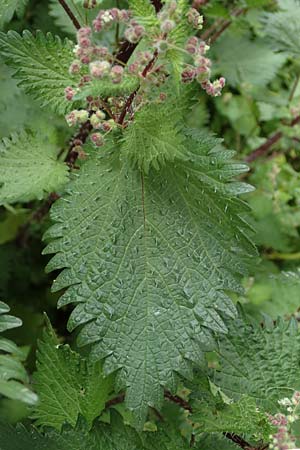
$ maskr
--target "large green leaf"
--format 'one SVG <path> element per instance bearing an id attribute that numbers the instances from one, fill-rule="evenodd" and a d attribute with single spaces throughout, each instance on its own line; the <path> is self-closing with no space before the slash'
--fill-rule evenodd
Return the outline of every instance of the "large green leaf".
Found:
<path id="1" fill-rule="evenodd" d="M 292 391 L 300 389 L 300 335 L 297 324 L 294 320 L 287 324 L 281 320 L 275 327 L 271 324 L 267 326 L 252 325 L 240 319 L 233 322 L 229 329 L 229 333 L 219 343 L 219 348 L 221 371 L 215 371 L 215 382 L 231 398 L 238 399 L 245 395 L 254 398 L 259 406 L 270 412 L 278 412 L 278 400 L 284 397 L 289 397 Z"/>
<path id="2" fill-rule="evenodd" d="M 95 359 L 105 358 L 104 368 L 108 373 L 117 370 L 117 387 L 127 389 L 126 400 L 127 406 L 132 409 L 139 423 L 145 420 L 148 405 L 161 406 L 164 385 L 173 388 L 176 384 L 175 371 L 187 376 L 191 375 L 189 361 L 202 362 L 202 351 L 212 347 L 211 331 L 225 334 L 227 330 L 221 315 L 235 316 L 235 309 L 226 291 L 241 292 L 238 275 L 245 272 L 253 246 L 246 236 L 247 225 L 240 215 L 249 208 L 237 198 L 238 194 L 248 191 L 250 187 L 242 183 L 231 182 L 232 177 L 246 170 L 246 165 L 231 162 L 232 153 L 218 147 L 219 140 L 189 131 L 185 140 L 186 161 L 178 160 L 158 172 L 151 170 L 147 176 L 119 160 L 117 144 L 109 143 L 101 152 L 97 152 L 83 167 L 79 176 L 69 186 L 67 195 L 56 203 L 52 210 L 52 218 L 56 223 L 47 233 L 47 237 L 53 239 L 44 253 L 57 253 L 48 265 L 48 270 L 64 269 L 54 282 L 53 291 L 69 287 L 61 298 L 58 305 L 77 304 L 69 320 L 69 331 L 83 324 L 78 340 L 80 345 L 92 344 L 92 353 Z"/>
<path id="3" fill-rule="evenodd" d="M 114 414 L 110 425 L 97 422 L 89 433 L 84 423 L 78 422 L 76 429 L 65 426 L 61 433 L 53 430 L 49 430 L 44 434 L 40 434 L 34 429 L 28 431 L 22 425 L 16 429 L 6 424 L 0 423 L 0 433 L 1 437 L 0 446 L 0 450 L 153 450 L 154 448 L 158 450 L 189 450 L 189 444 L 182 439 L 179 433 L 176 433 L 162 430 L 156 433 L 143 433 L 142 439 L 132 428 L 124 425 L 120 417 Z"/>
<path id="4" fill-rule="evenodd" d="M 19 134 L 13 134 L 10 139 L 4 138 L 2 144 L 0 142 L 0 204 L 41 199 L 45 194 L 61 188 L 67 180 L 68 176 L 68 168 L 63 162 L 57 161 L 57 148 L 47 134 L 37 133 L 30 134 L 23 131 Z"/>
<path id="5" fill-rule="evenodd" d="M 73 45 L 70 41 L 66 40 L 62 42 L 60 38 L 52 36 L 51 33 L 44 34 L 38 30 L 35 36 L 28 31 L 24 31 L 22 36 L 12 30 L 6 34 L 0 33 L 0 53 L 4 56 L 6 63 L 15 70 L 15 78 L 20 81 L 19 85 L 28 93 L 38 100 L 42 106 L 51 107 L 54 111 L 62 114 L 71 109 L 73 105 L 65 99 L 64 90 L 67 86 L 76 84 L 76 77 L 69 74 L 68 69 L 73 59 Z"/>
<path id="6" fill-rule="evenodd" d="M 49 323 L 47 329 L 44 333 L 43 339 L 39 344 L 37 356 L 37 371 L 34 377 L 36 386 L 36 391 L 39 396 L 39 402 L 34 412 L 34 417 L 39 425 L 51 426 L 60 430 L 65 421 L 75 427 L 79 413 L 85 418 L 88 427 L 91 427 L 93 420 L 102 412 L 111 389 L 112 381 L 111 377 L 104 378 L 102 372 L 101 367 L 99 362 L 94 364 L 80 357 L 80 355 L 72 351 L 69 346 L 60 344 Z"/>

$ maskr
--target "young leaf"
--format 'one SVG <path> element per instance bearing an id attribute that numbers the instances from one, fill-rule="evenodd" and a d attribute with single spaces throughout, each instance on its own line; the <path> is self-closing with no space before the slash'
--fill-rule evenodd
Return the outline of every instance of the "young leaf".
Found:
<path id="1" fill-rule="evenodd" d="M 215 371 L 215 382 L 231 398 L 238 399 L 245 395 L 254 398 L 260 406 L 269 412 L 278 412 L 278 400 L 289 395 L 292 391 L 300 389 L 300 371 L 299 367 L 300 357 L 300 335 L 297 324 L 292 320 L 288 326 L 281 320 L 277 326 L 254 326 L 240 319 L 230 325 L 228 335 L 219 341 L 219 348 L 221 371 Z"/>
<path id="2" fill-rule="evenodd" d="M 167 161 L 174 161 L 174 159 L 182 157 L 184 153 L 183 141 L 184 137 L 181 132 L 179 123 L 181 116 L 175 106 L 171 109 L 169 102 L 166 105 L 162 104 L 153 104 L 145 107 L 135 115 L 135 122 L 125 130 L 123 143 L 121 153 L 125 160 L 130 160 L 147 173 L 152 165 L 156 170 Z"/>
<path id="3" fill-rule="evenodd" d="M 43 335 L 43 340 L 39 342 L 37 357 L 37 371 L 34 377 L 36 388 L 39 398 L 39 402 L 34 411 L 33 417 L 37 420 L 37 425 L 47 426 L 51 426 L 60 430 L 63 424 L 67 422 L 74 427 L 76 424 L 79 413 L 86 421 L 87 427 L 90 428 L 94 419 L 101 414 L 104 407 L 112 386 L 112 377 L 104 378 L 99 362 L 93 363 L 80 357 L 80 355 L 72 351 L 68 345 L 60 345 L 54 331 L 49 323 Z"/>
<path id="4" fill-rule="evenodd" d="M 0 337 L 0 395 L 32 405 L 37 402 L 37 396 L 24 385 L 29 382 L 27 374 L 22 363 L 24 359 L 24 353 L 10 340 Z M 10 309 L 7 304 L 0 302 L 0 332 L 2 332 L 22 325 L 22 321 L 15 317 L 7 314 Z"/>
<path id="5" fill-rule="evenodd" d="M 57 202 L 52 209 L 52 218 L 56 223 L 47 233 L 47 237 L 53 239 L 44 253 L 57 253 L 48 265 L 48 270 L 64 269 L 54 282 L 53 291 L 69 287 L 61 298 L 59 304 L 77 303 L 69 321 L 69 331 L 83 324 L 78 340 L 80 345 L 93 344 L 92 356 L 97 359 L 105 358 L 104 367 L 107 373 L 117 370 L 118 387 L 127 388 L 126 403 L 132 409 L 139 425 L 145 420 L 148 404 L 160 407 L 163 397 L 163 386 L 175 387 L 174 371 L 190 377 L 190 360 L 201 362 L 203 349 L 211 348 L 212 342 L 210 331 L 226 333 L 226 328 L 220 314 L 235 316 L 235 309 L 225 291 L 241 292 L 238 275 L 245 272 L 254 248 L 245 235 L 247 226 L 240 216 L 248 208 L 236 196 L 250 189 L 245 184 L 231 182 L 232 177 L 247 169 L 244 164 L 235 164 L 231 161 L 232 153 L 219 148 L 217 139 L 189 132 L 185 140 L 186 161 L 178 160 L 157 172 L 151 170 L 147 176 L 119 161 L 117 144 L 111 143 L 85 163 L 78 178 L 70 184 L 67 196 Z"/>
<path id="6" fill-rule="evenodd" d="M 155 9 L 153 5 L 150 0 L 129 0 L 129 7 L 133 14 L 138 20 L 140 24 L 144 26 L 149 32 L 153 27 L 158 25 L 158 18 L 157 20 Z"/>
<path id="7" fill-rule="evenodd" d="M 72 108 L 71 102 L 67 101 L 64 96 L 64 89 L 69 85 L 73 85 L 77 78 L 69 74 L 68 69 L 73 59 L 73 45 L 70 41 L 66 40 L 62 42 L 59 37 L 55 37 L 48 33 L 45 35 L 39 30 L 34 37 L 29 31 L 24 31 L 22 36 L 12 30 L 6 34 L 0 32 L 0 52 L 4 57 L 8 65 L 15 69 L 15 78 L 20 81 L 19 85 L 24 89 L 26 93 L 30 94 L 40 102 L 41 106 L 49 106 L 56 112 L 62 114 Z"/>
<path id="8" fill-rule="evenodd" d="M 257 407 L 256 400 L 250 397 L 242 396 L 238 401 L 227 405 L 221 402 L 214 405 L 212 404 L 200 402 L 200 400 L 194 409 L 195 412 L 192 416 L 192 420 L 197 423 L 197 433 L 206 432 L 219 432 L 221 433 L 226 432 L 238 434 L 246 434 L 267 441 L 272 431 L 272 428 L 264 411 L 260 411 Z"/>
<path id="9" fill-rule="evenodd" d="M 286 55 L 282 54 L 276 54 L 268 47 L 264 41 L 260 40 L 250 41 L 247 37 L 236 36 L 232 33 L 227 33 L 214 47 L 216 58 L 214 69 L 224 76 L 232 86 L 236 87 L 242 83 L 245 83 L 257 86 L 264 86 L 273 79 L 277 72 L 284 63 L 286 59 Z"/>
<path id="10" fill-rule="evenodd" d="M 274 49 L 281 52 L 288 52 L 292 55 L 298 58 L 300 54 L 300 23 L 299 25 L 300 17 L 300 4 L 298 0 L 284 0 L 280 2 L 280 12 L 265 14 L 263 21 L 265 27 L 264 31 Z"/>
<path id="11" fill-rule="evenodd" d="M 19 135 L 14 134 L 9 138 L 4 138 L 2 144 L 0 142 L 0 205 L 6 203 L 11 203 L 43 198 L 45 192 L 51 192 L 61 188 L 67 180 L 68 174 L 67 166 L 56 159 L 57 154 L 57 150 L 56 146 L 40 133 L 28 134 L 23 131 Z"/>

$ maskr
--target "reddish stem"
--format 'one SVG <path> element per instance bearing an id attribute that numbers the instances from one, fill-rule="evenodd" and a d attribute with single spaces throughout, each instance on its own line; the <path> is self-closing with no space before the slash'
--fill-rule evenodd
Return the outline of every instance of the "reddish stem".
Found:
<path id="1" fill-rule="evenodd" d="M 81 26 L 79 22 L 69 7 L 65 1 L 66 0 L 58 0 L 61 5 L 62 6 L 69 17 L 77 30 L 78 30 L 82 27 Z"/>

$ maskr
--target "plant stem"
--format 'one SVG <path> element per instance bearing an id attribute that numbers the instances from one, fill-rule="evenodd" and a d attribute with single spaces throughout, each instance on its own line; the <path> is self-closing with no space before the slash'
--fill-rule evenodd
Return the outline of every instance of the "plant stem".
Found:
<path id="1" fill-rule="evenodd" d="M 220 29 L 215 32 L 211 37 L 209 41 L 210 43 L 214 43 L 227 28 L 231 25 L 232 21 L 233 20 L 229 19 L 225 21 L 224 21 Z M 236 17 L 237 17 L 245 13 L 247 10 L 246 8 L 242 8 L 232 12 L 232 15 Z"/>
<path id="2" fill-rule="evenodd" d="M 66 0 L 58 0 L 61 5 L 62 6 L 69 17 L 77 30 L 81 28 L 81 26 L 77 19 L 65 1 Z"/>
<path id="3" fill-rule="evenodd" d="M 296 260 L 300 259 L 300 252 L 294 253 L 287 253 L 273 252 L 271 253 L 266 255 L 267 259 L 274 260 Z"/>
<path id="4" fill-rule="evenodd" d="M 261 145 L 249 154 L 245 159 L 246 162 L 251 162 L 264 155 L 268 152 L 269 149 L 283 137 L 283 134 L 280 130 L 272 135 Z M 291 127 L 295 126 L 296 124 L 300 123 L 300 116 L 298 116 L 292 120 L 289 125 Z"/>
<path id="5" fill-rule="evenodd" d="M 176 395 L 172 395 L 169 391 L 165 391 L 164 396 L 165 398 L 174 403 L 175 403 L 184 409 L 190 412 L 192 412 L 192 408 L 188 402 L 180 397 Z"/>
<path id="6" fill-rule="evenodd" d="M 296 78 L 291 91 L 289 98 L 289 102 L 291 102 L 293 100 L 297 87 L 299 83 L 300 77 L 300 73 L 299 73 Z"/>
<path id="7" fill-rule="evenodd" d="M 118 120 L 118 124 L 122 125 L 126 116 L 127 112 L 128 112 L 133 101 L 138 91 L 138 88 L 130 94 L 126 101 L 123 109 Z M 152 59 L 146 66 L 143 71 L 141 75 L 145 78 L 147 74 L 153 67 L 158 55 L 158 51 L 155 51 Z"/>

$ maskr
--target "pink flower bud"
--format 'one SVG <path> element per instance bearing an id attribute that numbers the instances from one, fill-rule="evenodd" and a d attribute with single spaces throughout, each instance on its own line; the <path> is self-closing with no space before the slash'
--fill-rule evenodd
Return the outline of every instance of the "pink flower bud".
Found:
<path id="1" fill-rule="evenodd" d="M 198 38 L 194 36 L 190 38 L 189 38 L 186 44 L 185 49 L 191 54 L 195 54 L 197 50 L 198 42 Z"/>
<path id="2" fill-rule="evenodd" d="M 91 59 L 92 58 L 88 55 L 87 54 L 83 55 L 80 59 L 80 60 L 82 64 L 86 64 L 86 65 L 90 63 Z"/>
<path id="3" fill-rule="evenodd" d="M 91 62 L 89 66 L 90 74 L 95 78 L 102 78 L 107 75 L 108 75 L 111 65 L 110 64 L 108 61 L 93 61 L 95 62 Z"/>
<path id="4" fill-rule="evenodd" d="M 107 121 L 105 122 L 103 122 L 101 128 L 104 132 L 108 132 L 111 131 L 112 127 L 110 123 Z"/>
<path id="5" fill-rule="evenodd" d="M 92 114 L 92 116 L 90 118 L 90 122 L 93 128 L 96 129 L 100 129 L 101 125 L 101 120 L 96 114 Z"/>
<path id="6" fill-rule="evenodd" d="M 75 126 L 77 123 L 77 110 L 74 110 L 65 116 L 65 118 L 67 122 L 67 123 L 71 128 L 71 126 Z"/>
<path id="7" fill-rule="evenodd" d="M 222 76 L 219 80 L 219 82 L 222 89 L 224 87 L 226 83 L 226 79 L 223 77 Z M 299 394 L 299 399 L 300 397 L 300 392 Z"/>
<path id="8" fill-rule="evenodd" d="M 162 22 L 160 26 L 161 31 L 165 33 L 168 33 L 175 28 L 176 24 L 173 20 L 171 20 L 167 19 Z"/>
<path id="9" fill-rule="evenodd" d="M 83 27 L 79 29 L 77 33 L 77 39 L 79 40 L 81 38 L 85 37 L 89 37 L 91 35 L 92 31 L 93 30 L 89 27 Z"/>
<path id="10" fill-rule="evenodd" d="M 134 28 L 135 34 L 139 37 L 137 38 L 141 38 L 145 33 L 145 28 L 141 25 L 136 25 Z"/>
<path id="11" fill-rule="evenodd" d="M 69 73 L 72 74 L 78 74 L 80 72 L 81 68 L 81 62 L 78 60 L 74 60 L 71 64 L 69 68 Z"/>
<path id="12" fill-rule="evenodd" d="M 94 20 L 93 21 L 93 25 L 95 32 L 100 32 L 102 29 L 102 24 L 101 20 L 97 19 L 96 19 Z"/>
<path id="13" fill-rule="evenodd" d="M 76 92 L 72 87 L 68 86 L 69 87 L 66 87 L 64 91 L 65 93 L 65 97 L 68 101 L 72 101 L 73 98 Z"/>
<path id="14" fill-rule="evenodd" d="M 135 61 L 135 62 L 129 65 L 128 68 L 128 72 L 131 74 L 137 74 L 139 71 L 139 63 Z"/>
<path id="15" fill-rule="evenodd" d="M 102 58 L 107 56 L 109 52 L 107 47 L 99 46 L 98 48 L 97 46 L 93 48 L 93 54 L 96 56 L 98 56 Z"/>
<path id="16" fill-rule="evenodd" d="M 79 41 L 78 42 L 79 46 L 83 48 L 87 48 L 91 46 L 91 40 L 89 38 L 85 37 L 80 37 Z"/>
<path id="17" fill-rule="evenodd" d="M 187 14 L 187 19 L 188 21 L 195 29 L 200 30 L 202 29 L 203 25 L 203 16 L 199 14 L 199 12 L 194 8 L 190 8 Z"/>
<path id="18" fill-rule="evenodd" d="M 96 147 L 100 147 L 103 146 L 104 142 L 104 139 L 101 133 L 95 133 L 91 134 L 90 138 L 92 142 Z"/>
<path id="19" fill-rule="evenodd" d="M 159 95 L 159 99 L 162 101 L 165 101 L 167 97 L 167 94 L 163 92 L 162 91 Z"/>
<path id="20" fill-rule="evenodd" d="M 195 69 L 191 67 L 187 67 L 181 74 L 181 79 L 183 83 L 190 83 L 195 79 L 196 73 Z"/>
<path id="21" fill-rule="evenodd" d="M 199 44 L 198 49 L 198 54 L 203 55 L 205 55 L 208 50 L 209 50 L 209 46 L 207 45 L 205 41 L 201 41 Z"/>
<path id="22" fill-rule="evenodd" d="M 124 10 L 121 10 L 119 15 L 119 19 L 121 22 L 125 22 L 129 21 L 131 16 L 131 12 L 128 10 L 122 9 Z"/>
<path id="23" fill-rule="evenodd" d="M 196 69 L 196 77 L 198 82 L 201 83 L 202 83 L 209 80 L 210 76 L 210 70 L 209 68 L 205 66 L 201 66 Z"/>
<path id="24" fill-rule="evenodd" d="M 124 35 L 128 42 L 129 41 L 131 43 L 137 43 L 139 39 L 134 30 L 132 27 L 130 27 L 125 30 Z"/>
<path id="25" fill-rule="evenodd" d="M 111 78 L 114 84 L 115 83 L 120 83 L 122 80 L 124 70 L 122 66 L 118 65 L 116 65 L 112 67 L 110 74 Z"/>

